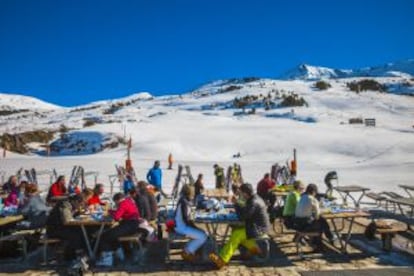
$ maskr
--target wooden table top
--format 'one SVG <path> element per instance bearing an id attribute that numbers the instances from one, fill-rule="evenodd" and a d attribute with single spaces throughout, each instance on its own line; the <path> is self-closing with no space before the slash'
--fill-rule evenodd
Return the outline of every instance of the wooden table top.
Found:
<path id="1" fill-rule="evenodd" d="M 323 213 L 320 215 L 326 219 L 345 218 L 365 217 L 369 217 L 370 215 L 369 213 L 362 211 L 349 212 L 344 211 L 346 212 L 327 213 Z"/>
<path id="2" fill-rule="evenodd" d="M 88 226 L 99 226 L 103 224 L 107 225 L 111 225 L 115 223 L 115 221 L 114 220 L 105 218 L 106 219 L 100 220 L 96 220 L 89 216 L 82 216 L 79 218 L 77 218 L 69 221 L 64 224 L 67 226 L 79 226 L 83 225 Z"/>
<path id="3" fill-rule="evenodd" d="M 364 187 L 356 185 L 351 185 L 347 186 L 339 186 L 332 188 L 335 190 L 339 192 L 362 192 L 370 190 L 369 188 Z"/>
<path id="4" fill-rule="evenodd" d="M 225 198 L 229 197 L 229 195 L 225 189 L 206 189 L 203 194 L 208 197 L 214 197 Z"/>
<path id="5" fill-rule="evenodd" d="M 414 198 L 390 198 L 386 200 L 394 203 L 401 204 L 405 205 L 412 206 L 414 207 Z"/>
<path id="6" fill-rule="evenodd" d="M 53 201 L 59 201 L 68 199 L 70 197 L 67 195 L 63 195 L 65 196 L 54 196 L 50 197 L 50 200 Z"/>
<path id="7" fill-rule="evenodd" d="M 4 226 L 10 224 L 19 222 L 23 220 L 25 218 L 21 215 L 14 215 L 16 216 L 12 216 L 0 217 L 0 226 Z"/>
<path id="8" fill-rule="evenodd" d="M 380 234 L 387 233 L 403 232 L 407 231 L 408 227 L 404 222 L 402 222 L 392 219 L 379 219 L 375 221 L 375 222 L 377 226 L 376 232 Z"/>
<path id="9" fill-rule="evenodd" d="M 277 196 L 286 196 L 291 192 L 286 191 L 282 191 L 273 189 L 270 190 L 272 193 L 273 194 Z"/>

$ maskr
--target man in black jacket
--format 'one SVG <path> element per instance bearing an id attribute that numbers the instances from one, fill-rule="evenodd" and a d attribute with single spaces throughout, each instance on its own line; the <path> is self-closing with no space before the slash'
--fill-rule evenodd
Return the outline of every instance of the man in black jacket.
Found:
<path id="1" fill-rule="evenodd" d="M 245 183 L 240 186 L 240 191 L 241 195 L 245 200 L 245 206 L 242 206 L 238 203 L 236 198 L 232 198 L 235 205 L 236 211 L 240 219 L 245 222 L 245 226 L 233 229 L 231 236 L 229 240 L 220 251 L 218 255 L 212 253 L 209 255 L 210 259 L 214 262 L 217 268 L 221 268 L 229 262 L 235 251 L 240 245 L 244 246 L 252 255 L 261 253 L 261 251 L 256 242 L 256 239 L 265 236 L 269 229 L 269 219 L 267 211 L 267 207 L 263 200 L 255 193 L 251 184 Z"/>

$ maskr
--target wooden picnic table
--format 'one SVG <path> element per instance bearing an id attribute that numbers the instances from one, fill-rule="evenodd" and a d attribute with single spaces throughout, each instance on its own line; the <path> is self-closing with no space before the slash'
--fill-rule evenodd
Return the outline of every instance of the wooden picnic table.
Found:
<path id="1" fill-rule="evenodd" d="M 225 190 L 227 189 L 205 189 L 203 193 L 206 197 L 212 197 L 222 199 L 227 199 L 229 197 L 229 193 Z"/>
<path id="2" fill-rule="evenodd" d="M 410 198 L 414 198 L 414 194 L 412 194 L 412 192 L 414 193 L 414 186 L 406 185 L 399 185 L 399 187 L 400 187 L 405 190 L 405 191 L 409 196 Z"/>
<path id="3" fill-rule="evenodd" d="M 105 226 L 112 226 L 115 222 L 111 219 L 105 217 L 101 220 L 97 220 L 93 219 L 90 215 L 81 215 L 79 218 L 71 220 L 65 223 L 66 226 L 76 226 L 81 228 L 87 248 L 89 257 L 93 260 L 97 257 L 96 256 L 100 240 Z M 91 243 L 85 227 L 99 227 L 94 245 L 93 250 L 92 249 Z"/>
<path id="4" fill-rule="evenodd" d="M 269 190 L 274 196 L 275 194 L 276 198 L 275 205 L 280 207 L 284 206 L 284 203 L 285 199 L 290 192 L 291 191 L 283 191 L 279 189 L 281 188 L 275 187 Z"/>
<path id="5" fill-rule="evenodd" d="M 403 216 L 412 217 L 414 217 L 414 198 L 390 198 L 386 201 L 394 204 L 394 213 L 395 211 L 395 205 L 397 205 L 400 211 Z M 402 206 L 408 206 L 411 210 L 409 215 L 405 212 Z"/>
<path id="6" fill-rule="evenodd" d="M 359 207 L 360 202 L 365 193 L 371 189 L 364 187 L 356 185 L 350 185 L 348 186 L 339 186 L 332 188 L 335 190 L 339 193 L 343 200 L 343 204 L 347 205 L 347 199 L 348 197 L 352 199 L 354 203 L 355 207 Z M 361 193 L 360 197 L 357 199 L 356 199 L 350 194 L 352 193 Z"/>
<path id="7" fill-rule="evenodd" d="M 337 248 L 343 253 L 347 253 L 347 246 L 351 237 L 352 233 L 352 229 L 355 219 L 358 218 L 365 217 L 369 217 L 370 215 L 369 213 L 362 211 L 357 210 L 353 211 L 349 211 L 330 213 L 323 213 L 321 216 L 327 220 L 331 221 L 331 223 L 333 226 L 335 234 L 339 237 L 340 248 Z M 346 219 L 349 221 L 348 228 L 345 233 L 345 238 L 344 241 L 341 237 L 342 233 L 340 232 L 345 229 L 344 220 Z M 337 219 L 342 219 L 342 227 L 340 228 L 339 229 L 334 220 Z"/>
<path id="8" fill-rule="evenodd" d="M 221 217 L 212 219 L 210 218 L 200 217 L 196 215 L 195 216 L 195 222 L 200 224 L 204 224 L 209 235 L 209 236 L 213 237 L 216 242 L 219 239 L 221 239 L 223 243 L 224 243 L 231 233 L 230 232 L 230 228 L 234 226 L 242 226 L 245 224 L 241 220 L 229 219 Z M 225 230 L 223 235 L 219 234 L 219 227 L 224 225 L 225 226 Z M 228 209 L 226 213 L 229 213 Z"/>
<path id="9" fill-rule="evenodd" d="M 408 227 L 406 223 L 398 221 L 399 220 L 389 219 L 379 219 L 375 221 L 376 227 L 376 233 L 380 234 L 382 239 L 383 245 L 383 249 L 386 251 L 391 251 L 392 249 L 392 239 L 396 233 L 406 232 L 408 229 Z"/>
<path id="10" fill-rule="evenodd" d="M 14 215 L 12 216 L 0 217 L 0 227 L 9 226 L 7 225 L 14 224 L 23 220 L 25 218 L 21 215 Z"/>

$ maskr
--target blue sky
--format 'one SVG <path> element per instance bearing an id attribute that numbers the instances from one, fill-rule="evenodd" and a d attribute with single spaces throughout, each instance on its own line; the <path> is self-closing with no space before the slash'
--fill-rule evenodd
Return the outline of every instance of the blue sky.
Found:
<path id="1" fill-rule="evenodd" d="M 265 1 L 195 0 L 191 1 L 157 0 L 148 1 L 60 0 L 0 0 L 0 91 L 34 96 L 47 101 L 65 106 L 72 106 L 97 100 L 121 97 L 141 91 L 147 91 L 155 95 L 184 93 L 212 80 L 246 76 L 275 77 L 301 63 L 342 68 L 354 68 L 379 64 L 414 57 L 414 1 L 406 0 L 381 1 L 365 0 Z"/>

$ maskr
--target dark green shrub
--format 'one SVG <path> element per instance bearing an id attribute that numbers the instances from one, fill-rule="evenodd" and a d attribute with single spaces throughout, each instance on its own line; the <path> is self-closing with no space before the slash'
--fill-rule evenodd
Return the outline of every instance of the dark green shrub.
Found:
<path id="1" fill-rule="evenodd" d="M 97 123 L 93 120 L 87 119 L 84 119 L 85 123 L 84 121 L 83 127 L 87 127 L 95 125 Z"/>
<path id="2" fill-rule="evenodd" d="M 241 86 L 231 85 L 227 87 L 223 89 L 222 88 L 222 93 L 227 92 L 228 92 L 241 89 L 243 87 Z"/>
<path id="3" fill-rule="evenodd" d="M 386 86 L 381 84 L 378 82 L 374 80 L 370 79 L 363 79 L 365 80 L 356 81 L 348 83 L 347 82 L 347 86 L 350 90 L 358 93 L 364 91 L 371 90 L 369 91 L 374 91 L 385 92 L 386 90 Z"/>
<path id="4" fill-rule="evenodd" d="M 315 83 L 315 87 L 319 89 L 320 90 L 325 90 L 331 87 L 330 83 L 323 81 L 319 81 Z"/>
<path id="5" fill-rule="evenodd" d="M 300 97 L 296 94 L 291 94 L 287 96 L 284 96 L 282 101 L 280 104 L 281 107 L 287 107 L 304 106 L 308 106 L 308 104 L 304 98 L 302 97 Z"/>

